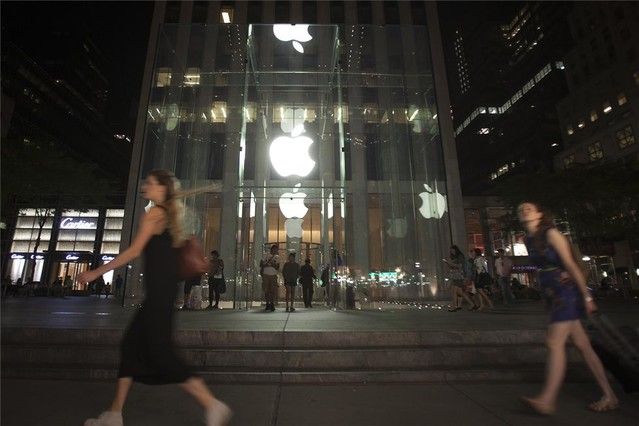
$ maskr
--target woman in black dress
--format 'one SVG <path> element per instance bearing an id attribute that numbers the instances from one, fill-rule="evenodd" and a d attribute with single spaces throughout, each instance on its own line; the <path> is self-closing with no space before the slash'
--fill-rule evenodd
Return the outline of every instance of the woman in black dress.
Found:
<path id="1" fill-rule="evenodd" d="M 195 398 L 206 411 L 206 425 L 211 426 L 226 425 L 231 416 L 231 411 L 225 404 L 214 397 L 201 378 L 197 377 L 177 355 L 173 339 L 173 315 L 178 283 L 177 262 L 177 248 L 182 242 L 180 218 L 179 182 L 171 172 L 163 170 L 153 170 L 147 177 L 142 189 L 143 197 L 153 202 L 155 206 L 142 217 L 139 230 L 131 246 L 107 264 L 78 276 L 78 282 L 90 282 L 109 271 L 125 265 L 143 253 L 145 262 L 146 297 L 126 332 L 121 345 L 121 360 L 115 397 L 109 410 L 104 412 L 96 419 L 88 419 L 84 426 L 110 426 L 123 424 L 122 409 L 131 385 L 135 381 L 148 384 L 158 384 L 179 383 L 184 390 Z"/>

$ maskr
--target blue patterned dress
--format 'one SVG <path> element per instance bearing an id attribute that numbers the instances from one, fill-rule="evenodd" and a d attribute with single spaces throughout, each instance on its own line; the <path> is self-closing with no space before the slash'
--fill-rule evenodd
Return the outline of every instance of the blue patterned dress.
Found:
<path id="1" fill-rule="evenodd" d="M 539 282 L 551 314 L 550 323 L 580 319 L 584 316 L 585 310 L 583 298 L 577 283 L 572 280 L 562 283 L 560 279 L 560 274 L 566 270 L 559 255 L 553 247 L 547 243 L 545 248 L 542 252 L 535 246 L 532 237 L 526 237 L 525 242 L 531 262 L 539 268 Z"/>

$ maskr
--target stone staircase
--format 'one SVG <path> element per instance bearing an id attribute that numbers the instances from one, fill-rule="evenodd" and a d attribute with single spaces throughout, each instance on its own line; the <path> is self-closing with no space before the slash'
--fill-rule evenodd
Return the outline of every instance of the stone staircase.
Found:
<path id="1" fill-rule="evenodd" d="M 368 332 L 321 331 L 316 332 L 230 331 L 181 330 L 175 335 L 182 355 L 191 366 L 209 382 L 226 383 L 351 383 L 533 381 L 542 381 L 545 361 L 544 330 L 460 331 L 390 331 Z M 116 378 L 122 331 L 113 329 L 2 328 L 2 374 L 4 378 L 35 378 L 89 380 L 103 380 Z M 568 380 L 580 380 L 588 376 L 586 369 L 568 369 Z M 578 354 L 570 347 L 569 354 L 570 368 L 580 362 Z"/>

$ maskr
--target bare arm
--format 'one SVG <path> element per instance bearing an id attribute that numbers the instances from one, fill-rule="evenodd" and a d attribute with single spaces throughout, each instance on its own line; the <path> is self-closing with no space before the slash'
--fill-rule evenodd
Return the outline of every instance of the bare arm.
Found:
<path id="1" fill-rule="evenodd" d="M 155 235 L 165 222 L 165 215 L 159 207 L 155 207 L 142 217 L 138 231 L 131 245 L 121 253 L 112 261 L 93 270 L 87 271 L 79 275 L 77 279 L 79 283 L 90 282 L 109 271 L 125 265 L 139 256 L 146 245 L 153 235 Z"/>

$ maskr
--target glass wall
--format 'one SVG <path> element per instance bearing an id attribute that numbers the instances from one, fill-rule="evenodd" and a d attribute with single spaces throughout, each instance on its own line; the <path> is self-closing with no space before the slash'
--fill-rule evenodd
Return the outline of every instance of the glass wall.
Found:
<path id="1" fill-rule="evenodd" d="M 187 199 L 187 230 L 203 238 L 206 250 L 217 249 L 225 260 L 228 292 L 223 297 L 233 307 L 250 307 L 262 300 L 258 262 L 269 245 L 277 243 L 282 256 L 295 251 L 299 262 L 308 257 L 319 278 L 321 267 L 329 267 L 332 283 L 339 289 L 338 306 L 377 307 L 379 302 L 445 298 L 447 285 L 441 259 L 447 255 L 450 236 L 447 194 L 427 30 L 419 26 L 281 25 L 165 25 L 160 32 L 153 81 L 147 114 L 140 181 L 151 168 L 173 169 L 185 188 L 214 184 L 211 192 Z M 133 266 L 129 295 L 141 296 L 141 265 Z M 128 208 L 139 214 L 144 211 L 143 199 Z"/>

